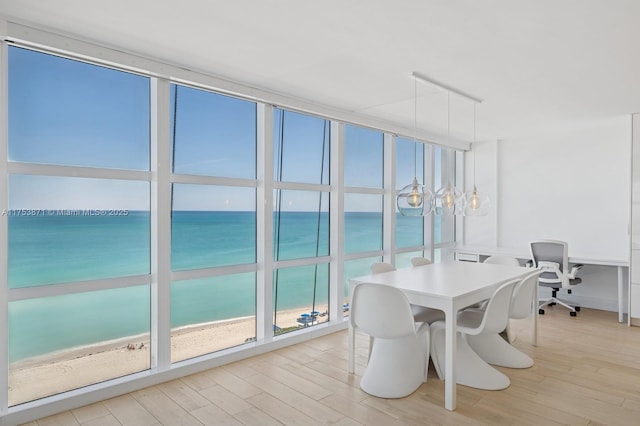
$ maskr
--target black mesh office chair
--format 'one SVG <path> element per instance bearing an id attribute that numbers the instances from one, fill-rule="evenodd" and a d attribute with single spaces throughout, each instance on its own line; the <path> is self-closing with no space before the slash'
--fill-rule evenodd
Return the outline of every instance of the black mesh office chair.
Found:
<path id="1" fill-rule="evenodd" d="M 581 269 L 583 265 L 577 264 L 569 268 L 568 261 L 568 245 L 566 242 L 553 240 L 536 240 L 530 242 L 530 250 L 534 268 L 541 268 L 543 271 L 539 278 L 539 285 L 552 288 L 552 297 L 540 303 L 539 308 L 539 313 L 544 314 L 544 307 L 558 304 L 570 309 L 570 316 L 576 316 L 576 312 L 580 312 L 580 306 L 571 305 L 557 298 L 557 293 L 561 288 L 565 288 L 570 295 L 572 287 L 580 283 L 581 279 L 576 277 L 576 273 Z"/>

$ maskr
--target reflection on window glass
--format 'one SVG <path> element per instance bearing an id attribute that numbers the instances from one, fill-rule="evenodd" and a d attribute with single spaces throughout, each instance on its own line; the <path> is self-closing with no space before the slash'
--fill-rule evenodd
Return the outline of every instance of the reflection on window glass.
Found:
<path id="1" fill-rule="evenodd" d="M 172 252 L 172 271 L 254 263 L 256 258 L 256 199 L 255 188 L 231 187 L 207 185 L 174 184 L 171 238 Z"/>
<path id="2" fill-rule="evenodd" d="M 150 272 L 149 182 L 25 175 L 10 175 L 9 180 L 9 248 L 8 252 L 9 274 L 9 287 L 14 288 L 66 282 L 145 274 Z"/>
<path id="3" fill-rule="evenodd" d="M 171 96 L 173 143 L 173 173 L 252 179 L 256 177 L 256 104 L 254 103 L 206 91 L 173 84 L 171 88 Z"/>
<path id="4" fill-rule="evenodd" d="M 379 195 L 359 194 L 347 193 L 344 198 L 345 211 L 344 215 L 345 219 L 344 241 L 346 253 L 352 253 L 376 250 L 382 250 L 382 242 L 383 220 L 382 209 L 383 197 Z"/>
<path id="5" fill-rule="evenodd" d="M 274 260 L 283 260 L 322 256 L 328 255 L 329 233 L 329 217 L 328 204 L 329 194 L 325 192 L 286 190 L 274 190 L 274 213 L 273 217 L 274 241 Z"/>
<path id="6" fill-rule="evenodd" d="M 94 167 L 143 170 L 149 170 L 150 123 L 150 91 L 149 78 L 141 76 L 29 50 L 10 46 L 8 50 L 9 59 L 8 64 L 9 159 L 13 161 Z"/>
<path id="7" fill-rule="evenodd" d="M 148 285 L 10 302 L 8 315 L 9 331 L 9 406 L 14 405 L 145 370 L 150 368 L 150 290 Z"/>
<path id="8" fill-rule="evenodd" d="M 329 264 L 324 264 L 277 269 L 274 273 L 274 286 L 273 290 L 274 304 L 274 334 L 280 334 L 329 321 L 328 310 L 329 284 Z"/>
<path id="9" fill-rule="evenodd" d="M 183 281 L 173 282 L 171 286 L 171 362 L 176 362 L 239 345 L 255 340 L 256 332 L 256 294 L 255 273 L 243 273 Z"/>
<path id="10" fill-rule="evenodd" d="M 382 188 L 383 184 L 383 133 L 381 132 L 346 124 L 345 129 L 344 158 L 344 182 L 346 186 L 377 188 Z"/>
<path id="11" fill-rule="evenodd" d="M 274 180 L 279 181 L 318 184 L 329 184 L 329 151 L 330 121 L 319 118 L 276 108 L 274 112 Z"/>

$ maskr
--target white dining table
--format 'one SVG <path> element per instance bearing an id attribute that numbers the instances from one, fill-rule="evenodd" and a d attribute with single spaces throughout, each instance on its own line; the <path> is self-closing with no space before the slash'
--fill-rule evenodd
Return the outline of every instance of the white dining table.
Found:
<path id="1" fill-rule="evenodd" d="M 454 261 L 420 266 L 349 279 L 349 294 L 352 295 L 356 285 L 363 283 L 375 283 L 393 286 L 403 291 L 411 304 L 440 309 L 445 312 L 446 323 L 445 328 L 445 407 L 449 410 L 456 410 L 456 367 L 455 363 L 457 319 L 457 313 L 462 308 L 489 298 L 501 284 L 524 277 L 533 271 L 529 268 L 480 263 Z M 355 373 L 355 333 L 349 321 L 348 344 L 348 372 Z"/>

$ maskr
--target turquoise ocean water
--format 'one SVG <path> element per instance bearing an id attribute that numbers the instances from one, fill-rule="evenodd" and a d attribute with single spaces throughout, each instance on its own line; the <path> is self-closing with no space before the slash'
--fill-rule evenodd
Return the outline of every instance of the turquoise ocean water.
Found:
<path id="1" fill-rule="evenodd" d="M 127 212 L 125 216 L 103 211 L 59 211 L 35 216 L 9 215 L 9 288 L 17 288 L 96 279 L 150 274 L 150 226 L 148 212 Z M 120 289 L 90 292 L 13 302 L 9 306 L 9 356 L 11 362 L 51 352 L 149 332 L 150 316 L 149 285 L 142 285 Z M 255 214 L 250 212 L 174 212 L 172 219 L 172 270 L 177 271 L 219 266 L 255 263 Z M 171 290 L 171 326 L 176 327 L 255 314 L 255 273 L 246 273 L 173 283 Z M 328 213 L 288 212 L 273 220 L 276 237 L 274 252 L 279 260 L 328 255 Z M 278 273 L 278 310 L 326 303 L 328 299 L 328 265 L 282 269 Z M 345 249 L 348 253 L 379 249 L 381 245 L 381 215 L 376 213 L 347 213 L 345 217 Z M 396 238 L 399 246 L 421 245 L 420 233 L 416 231 L 416 218 L 398 217 Z M 367 272 L 345 267 L 346 274 Z"/>

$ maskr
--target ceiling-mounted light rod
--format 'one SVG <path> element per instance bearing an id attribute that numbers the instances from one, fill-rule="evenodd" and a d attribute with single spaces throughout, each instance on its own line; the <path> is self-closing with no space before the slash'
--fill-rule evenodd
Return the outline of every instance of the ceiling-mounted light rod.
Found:
<path id="1" fill-rule="evenodd" d="M 415 78 L 422 81 L 436 86 L 446 91 L 457 94 L 457 95 L 472 101 L 476 103 L 482 103 L 483 100 L 460 91 L 445 84 L 439 82 L 426 76 L 420 74 L 414 71 L 411 75 Z"/>

